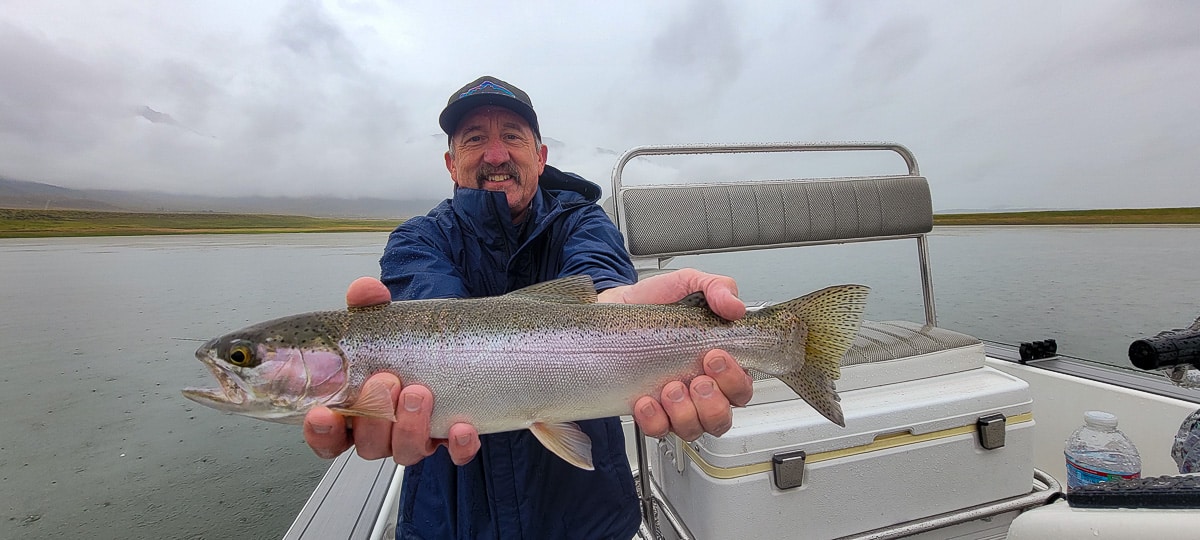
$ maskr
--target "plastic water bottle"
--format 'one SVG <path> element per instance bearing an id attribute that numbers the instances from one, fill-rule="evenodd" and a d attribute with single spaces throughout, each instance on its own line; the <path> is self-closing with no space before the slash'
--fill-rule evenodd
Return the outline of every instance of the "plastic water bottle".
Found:
<path id="1" fill-rule="evenodd" d="M 1141 468 L 1141 460 L 1136 448 L 1130 439 L 1117 428 L 1118 420 L 1115 415 L 1100 411 L 1088 411 L 1084 414 L 1085 424 L 1074 432 L 1066 443 L 1065 453 L 1067 470 L 1067 491 L 1084 485 L 1118 479 L 1133 479 L 1140 478 Z"/>

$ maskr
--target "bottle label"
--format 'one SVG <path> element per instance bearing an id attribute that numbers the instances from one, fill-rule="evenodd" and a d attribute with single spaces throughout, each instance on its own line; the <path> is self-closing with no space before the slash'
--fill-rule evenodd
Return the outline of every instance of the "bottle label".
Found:
<path id="1" fill-rule="evenodd" d="M 1101 469 L 1097 467 L 1083 465 L 1073 458 L 1068 454 L 1066 457 L 1068 488 L 1075 487 L 1113 480 L 1124 479 L 1136 479 L 1140 478 L 1140 472 L 1129 473 L 1125 473 Z"/>

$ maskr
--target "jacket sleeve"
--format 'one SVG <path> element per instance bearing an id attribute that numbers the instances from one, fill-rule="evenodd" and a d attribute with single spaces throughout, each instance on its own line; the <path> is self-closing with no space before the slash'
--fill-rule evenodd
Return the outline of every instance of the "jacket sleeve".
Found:
<path id="1" fill-rule="evenodd" d="M 436 244 L 442 236 L 431 230 L 430 221 L 424 218 L 414 218 L 398 227 L 389 237 L 387 245 L 380 260 L 381 280 L 388 288 L 394 301 L 437 298 L 463 298 L 469 296 L 464 280 L 446 254 L 446 250 Z"/>
<path id="2" fill-rule="evenodd" d="M 568 240 L 564 244 L 562 271 L 558 277 L 586 274 L 591 276 L 598 292 L 621 285 L 631 284 L 637 281 L 636 273 L 624 244 L 623 237 L 611 220 L 599 205 L 591 204 L 579 212 L 572 225 Z"/>

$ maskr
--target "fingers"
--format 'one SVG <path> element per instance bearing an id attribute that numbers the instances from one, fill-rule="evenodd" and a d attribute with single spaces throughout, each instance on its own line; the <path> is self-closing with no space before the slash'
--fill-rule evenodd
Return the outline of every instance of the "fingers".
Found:
<path id="1" fill-rule="evenodd" d="M 378 418 L 358 417 L 353 420 L 353 442 L 360 457 L 370 460 L 393 456 L 392 433 L 392 422 L 386 419 Z M 395 375 L 388 373 L 377 373 L 364 383 L 364 387 L 375 384 L 383 385 L 389 389 L 392 403 L 396 403 L 401 390 L 401 381 Z"/>
<path id="2" fill-rule="evenodd" d="M 431 455 L 439 445 L 447 445 L 452 461 L 457 465 L 463 465 L 471 461 L 481 448 L 478 431 L 471 424 L 461 423 L 451 426 L 448 439 L 430 439 L 430 420 L 433 408 L 433 395 L 428 388 L 416 384 L 402 387 L 400 379 L 389 373 L 376 373 L 363 386 L 378 384 L 388 388 L 396 410 L 396 419 L 394 423 L 385 419 L 362 417 L 354 418 L 353 430 L 347 431 L 345 418 L 324 407 L 315 407 L 306 416 L 303 429 L 305 440 L 318 456 L 327 459 L 336 457 L 353 445 L 362 458 L 370 460 L 391 457 L 401 465 L 410 466 Z"/>
<path id="3" fill-rule="evenodd" d="M 350 284 L 346 294 L 347 307 L 364 307 L 381 304 L 385 304 L 391 302 L 391 296 L 390 292 L 384 284 L 377 279 L 369 277 L 360 277 Z"/>
<path id="4" fill-rule="evenodd" d="M 405 466 L 413 465 L 433 453 L 437 446 L 437 442 L 430 439 L 430 421 L 433 405 L 433 397 L 428 388 L 418 385 L 405 386 L 400 393 L 396 414 L 397 420 L 391 427 L 390 435 L 391 447 L 391 454 L 396 462 Z"/>
<path id="5" fill-rule="evenodd" d="M 746 311 L 745 305 L 737 296 L 738 292 L 736 282 L 730 277 L 702 272 L 692 269 L 684 269 L 679 271 L 688 282 L 687 289 L 691 291 L 703 291 L 709 308 L 719 316 L 727 320 L 736 320 L 742 318 Z"/>
<path id="6" fill-rule="evenodd" d="M 707 273 L 689 268 L 673 272 L 652 276 L 632 285 L 614 287 L 601 292 L 598 297 L 598 302 L 605 303 L 650 304 L 667 304 L 676 302 L 695 292 L 703 292 L 710 309 L 719 316 L 728 320 L 740 319 L 745 313 L 745 305 L 737 296 L 736 282 L 730 277 Z"/>
<path id="7" fill-rule="evenodd" d="M 324 459 L 332 459 L 349 449 L 352 443 L 348 435 L 344 418 L 324 407 L 316 407 L 308 412 L 303 423 L 303 434 L 306 442 L 317 456 Z"/>
<path id="8" fill-rule="evenodd" d="M 634 420 L 646 436 L 657 438 L 663 437 L 669 433 L 671 426 L 670 420 L 663 408 L 656 400 L 648 396 L 644 396 L 635 403 L 633 411 Z"/>
<path id="9" fill-rule="evenodd" d="M 706 354 L 703 360 L 705 375 L 696 376 L 688 386 L 678 381 L 671 382 L 664 386 L 657 402 L 650 397 L 642 397 L 634 405 L 633 414 L 635 421 L 647 436 L 660 437 L 671 431 L 686 441 L 693 441 L 705 432 L 718 437 L 731 429 L 733 418 L 731 405 L 742 406 L 749 402 L 753 393 L 753 379 L 723 350 L 713 350 Z"/>
<path id="10" fill-rule="evenodd" d="M 660 403 L 669 423 L 669 430 L 686 441 L 694 441 L 706 432 L 719 437 L 732 427 L 732 413 L 728 399 L 720 392 L 716 382 L 710 377 L 702 375 L 692 380 L 690 387 L 678 381 L 669 382 L 662 390 Z M 638 420 L 647 436 L 661 436 L 666 433 L 661 428 L 661 423 L 652 423 Z M 646 407 L 645 401 L 650 398 L 642 398 L 635 409 L 635 421 Z M 654 431 L 646 427 L 652 424 Z"/>
<path id="11" fill-rule="evenodd" d="M 716 381 L 707 376 L 698 376 L 691 382 L 690 392 L 698 421 L 703 432 L 719 437 L 732 427 L 732 413 L 729 400 L 719 390 Z"/>
<path id="12" fill-rule="evenodd" d="M 715 349 L 706 354 L 703 361 L 705 373 L 715 381 L 720 391 L 732 406 L 745 406 L 751 399 L 753 395 L 753 379 L 738 363 L 723 350 Z"/>
<path id="13" fill-rule="evenodd" d="M 476 429 L 468 423 L 458 423 L 451 426 L 446 444 L 448 448 L 452 462 L 459 466 L 464 465 L 471 461 L 480 449 L 481 443 Z"/>
<path id="14" fill-rule="evenodd" d="M 671 430 L 681 438 L 687 441 L 693 441 L 703 434 L 704 430 L 698 416 L 696 407 L 690 399 L 688 389 L 682 382 L 674 381 L 664 386 L 661 396 L 661 403 L 670 420 Z"/>

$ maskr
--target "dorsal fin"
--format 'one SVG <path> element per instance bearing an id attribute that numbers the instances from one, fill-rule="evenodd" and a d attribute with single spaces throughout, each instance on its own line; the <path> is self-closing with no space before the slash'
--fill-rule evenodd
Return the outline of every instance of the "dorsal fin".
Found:
<path id="1" fill-rule="evenodd" d="M 509 293 L 505 296 L 511 296 L 538 301 L 571 304 L 596 303 L 597 296 L 593 282 L 589 275 L 578 275 L 543 282 L 525 287 Z"/>

